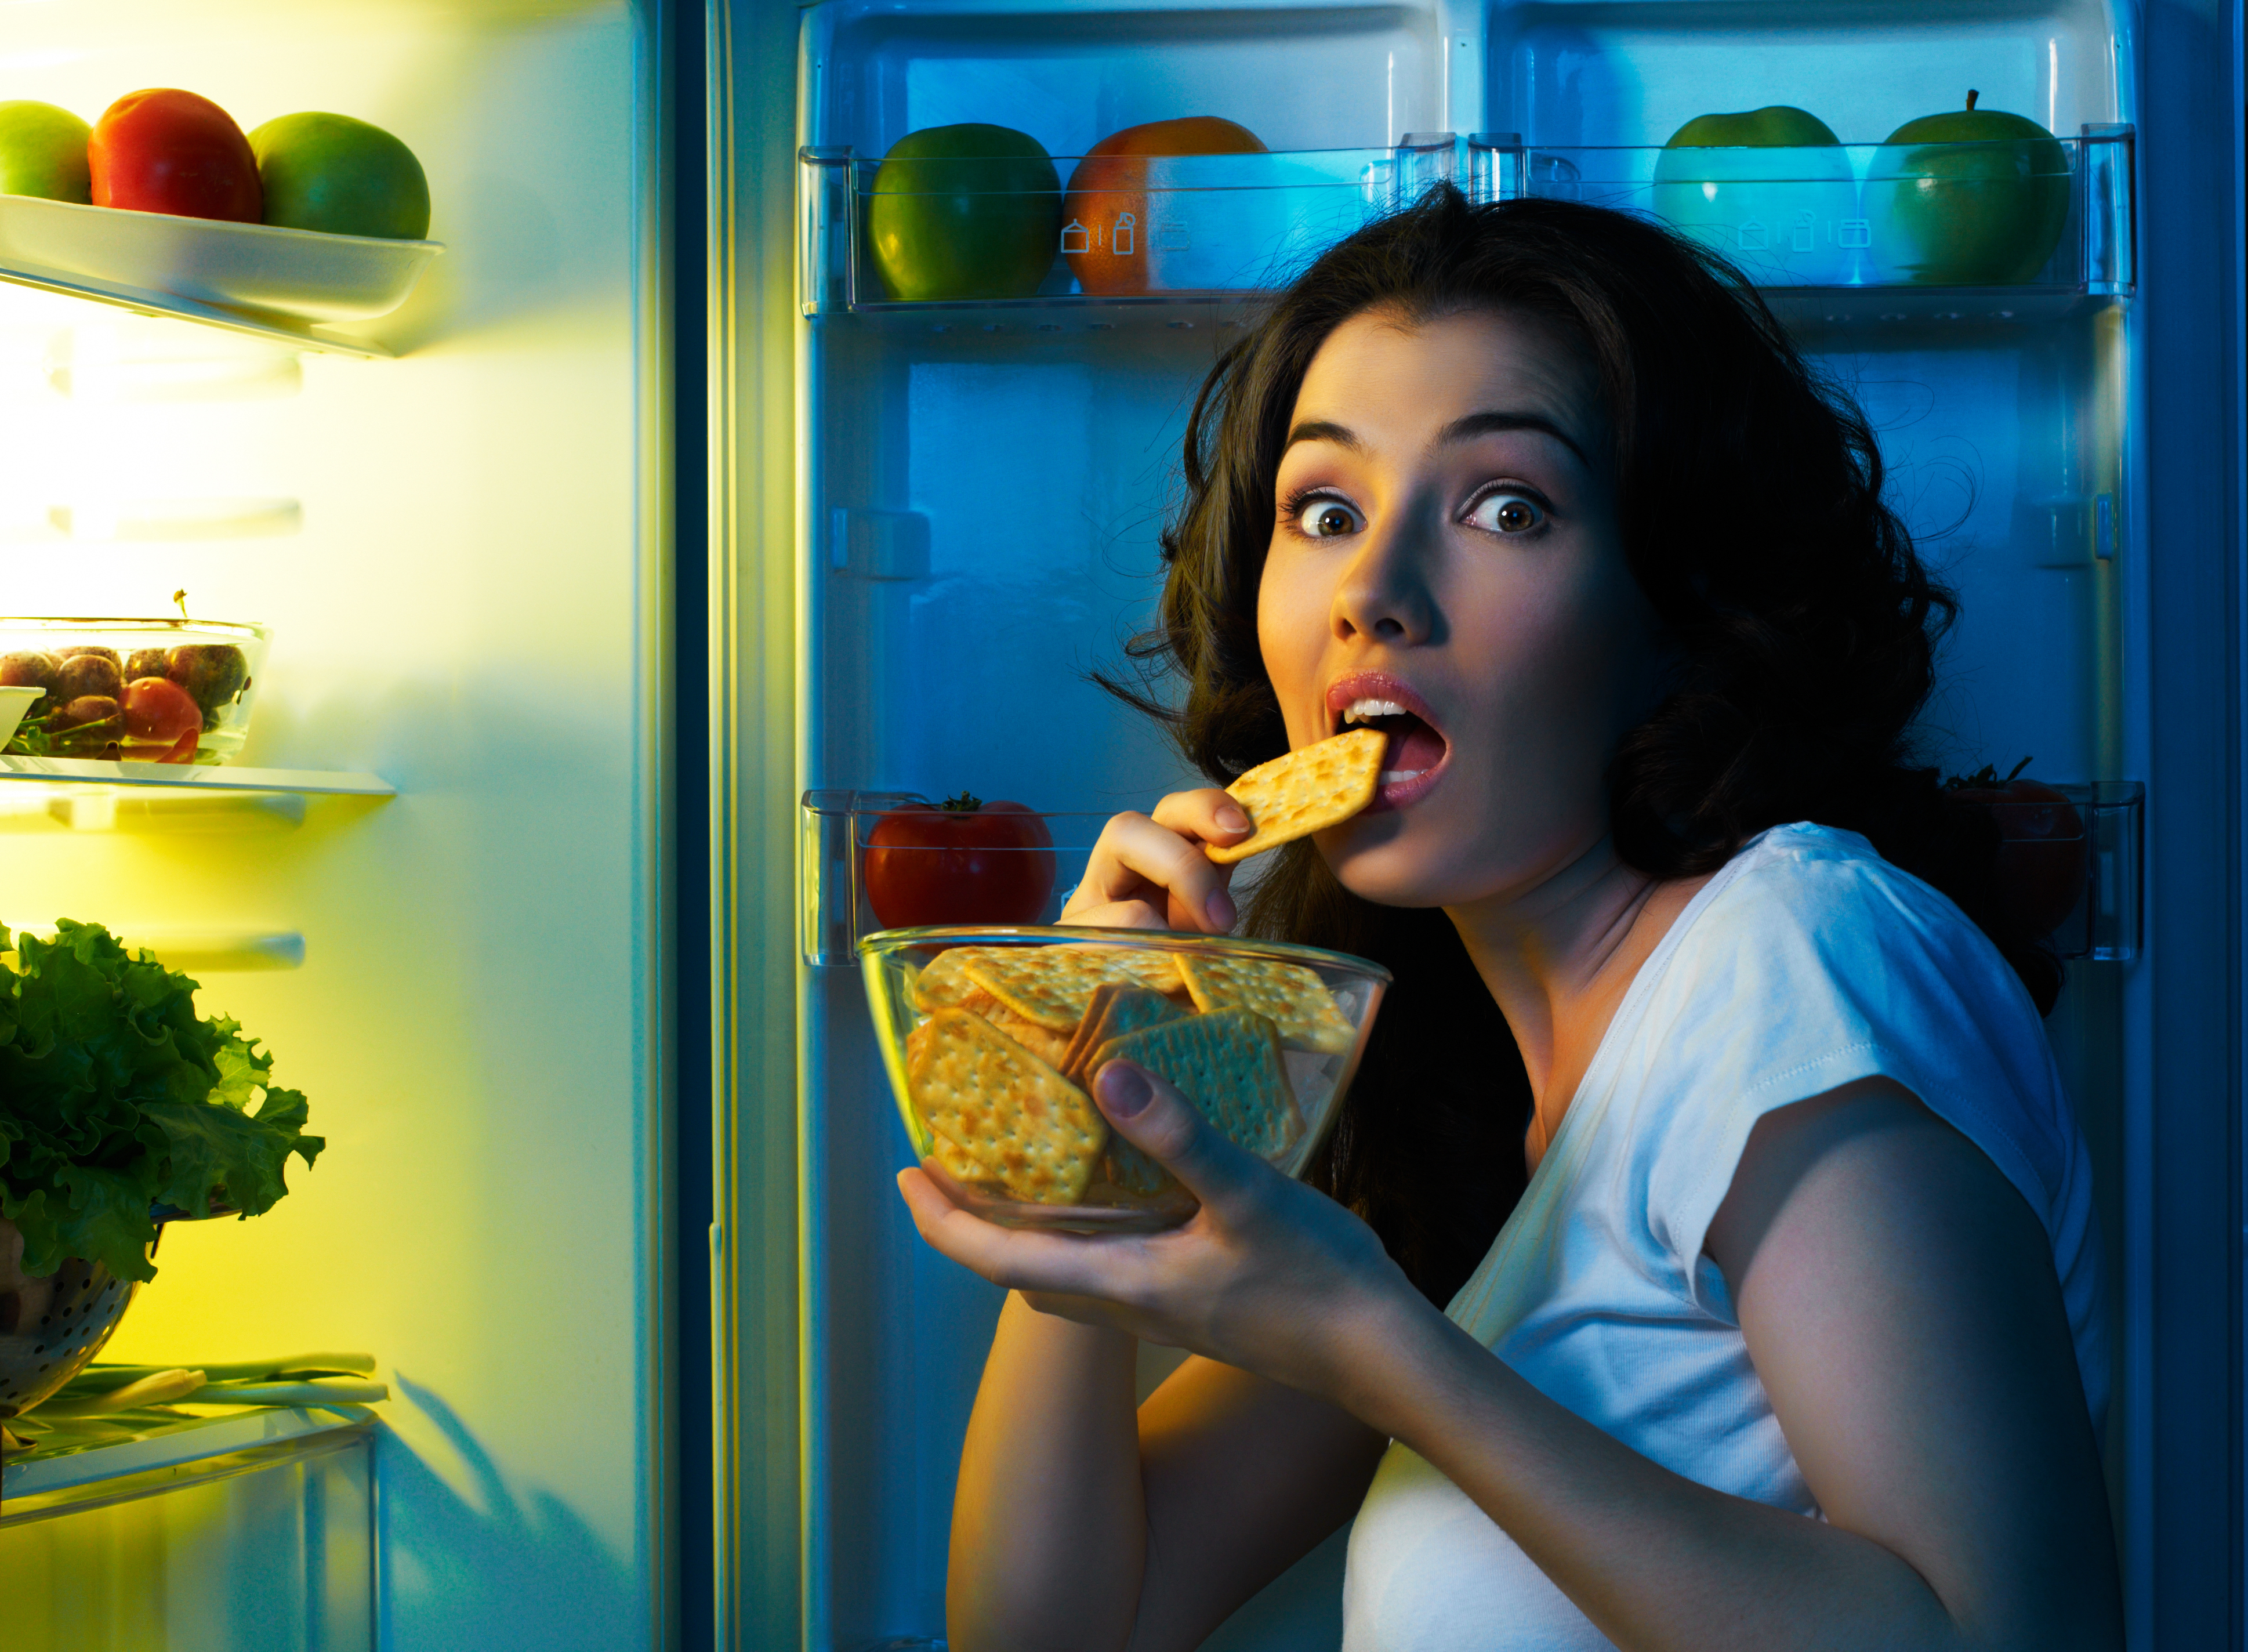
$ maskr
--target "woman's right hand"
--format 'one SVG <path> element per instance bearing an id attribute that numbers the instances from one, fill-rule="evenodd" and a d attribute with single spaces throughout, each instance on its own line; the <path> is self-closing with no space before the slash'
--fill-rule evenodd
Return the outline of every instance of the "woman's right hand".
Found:
<path id="1" fill-rule="evenodd" d="M 1237 843 L 1253 829 L 1246 812 L 1223 789 L 1204 788 L 1166 795 L 1151 815 L 1125 812 L 1111 818 L 1092 852 L 1085 875 L 1066 905 L 1059 921 L 1065 925 L 1155 929 L 1210 933 L 1229 933 L 1238 915 L 1228 889 L 1232 867 L 1213 864 L 1206 856 L 1203 846 Z"/>

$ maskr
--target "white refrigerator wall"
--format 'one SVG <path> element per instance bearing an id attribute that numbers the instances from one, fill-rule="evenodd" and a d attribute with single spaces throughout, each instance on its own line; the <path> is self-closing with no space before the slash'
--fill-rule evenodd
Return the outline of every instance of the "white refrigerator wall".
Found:
<path id="1" fill-rule="evenodd" d="M 406 309 L 369 326 L 399 360 L 292 352 L 190 325 L 0 286 L 0 608 L 11 614 L 163 614 L 180 587 L 195 616 L 270 621 L 274 635 L 245 764 L 374 771 L 398 787 L 389 801 L 314 800 L 299 827 L 253 812 L 215 816 L 200 833 L 63 831 L 45 814 L 0 816 L 0 914 L 14 925 L 98 919 L 124 936 L 301 934 L 301 969 L 204 972 L 200 1006 L 236 1015 L 277 1053 L 277 1078 L 307 1093 L 327 1153 L 263 1219 L 176 1226 L 107 1357 L 188 1364 L 327 1348 L 372 1351 L 394 1397 L 381 1409 L 380 1645 L 403 1652 L 475 1646 L 613 1649 L 655 1645 L 664 1593 L 660 1423 L 662 912 L 659 867 L 664 592 L 655 79 L 648 17 L 625 3 L 111 5 L 61 1 L 0 6 L 0 95 L 56 101 L 91 120 L 124 92 L 175 85 L 213 97 L 245 127 L 300 108 L 350 113 L 395 131 L 425 162 L 444 252 Z M 108 538 L 120 521 L 161 537 Z"/>
<path id="2" fill-rule="evenodd" d="M 1095 307 L 1062 298 L 1028 308 L 827 314 L 799 323 L 801 785 L 1002 795 L 1052 811 L 1145 807 L 1181 773 L 1151 728 L 1083 681 L 1146 616 L 1159 579 L 1156 531 L 1178 492 L 1177 445 L 1196 384 L 1241 323 L 1212 305 Z M 1192 113 L 1230 117 L 1279 149 L 1386 146 L 1417 130 L 1517 131 L 1533 144 L 1659 144 L 1694 113 L 1786 101 L 1819 113 L 1847 143 L 1877 143 L 1904 120 L 1960 105 L 1969 87 L 2071 138 L 2081 123 L 2132 120 L 2131 19 L 2096 3 L 1950 5 L 1621 3 L 1169 6 L 969 0 L 904 5 L 835 0 L 806 13 L 799 66 L 798 141 L 876 157 L 911 129 L 983 120 L 1022 128 L 1063 157 L 1130 123 Z M 1926 719 L 1930 757 L 1952 771 L 2034 756 L 2038 774 L 2063 780 L 2125 779 L 2124 577 L 2132 557 L 2127 309 L 1965 320 L 1915 315 L 1835 322 L 1793 311 L 1805 348 L 1862 398 L 1890 468 L 1891 497 L 1964 601 L 1943 691 Z M 920 1245 L 889 1182 L 907 1152 L 870 1039 L 857 970 L 816 969 L 801 977 L 805 1646 L 845 1652 L 942 1633 L 945 1533 L 958 1446 L 999 1296 Z M 2097 1154 L 2121 1324 L 2121 965 L 2078 965 L 2051 1031 Z M 1334 1645 L 1340 1544 L 1330 1544 L 1222 1632 L 1226 1648 Z M 837 512 L 916 513 L 927 519 L 928 564 L 870 579 L 842 550 Z M 2120 528 L 2106 551 L 2070 530 L 2103 494 Z M 2109 1437 L 2114 1484 L 2126 1396 L 2119 1393 Z M 1753 501 L 1707 500 L 1681 508 L 1750 511 Z"/>

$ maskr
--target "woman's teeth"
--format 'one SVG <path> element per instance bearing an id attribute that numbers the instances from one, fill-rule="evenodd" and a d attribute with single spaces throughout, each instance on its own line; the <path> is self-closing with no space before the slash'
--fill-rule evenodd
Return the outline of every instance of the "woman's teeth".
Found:
<path id="1" fill-rule="evenodd" d="M 1408 715 L 1407 708 L 1395 702 L 1374 698 L 1361 698 L 1350 703 L 1343 712 L 1342 723 L 1347 727 L 1354 722 L 1363 722 L 1384 716 L 1394 716 Z"/>

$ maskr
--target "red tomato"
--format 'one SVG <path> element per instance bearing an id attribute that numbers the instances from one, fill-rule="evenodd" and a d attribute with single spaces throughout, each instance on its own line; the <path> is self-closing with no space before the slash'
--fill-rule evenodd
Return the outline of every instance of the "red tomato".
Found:
<path id="1" fill-rule="evenodd" d="M 93 203 L 99 206 L 253 223 L 263 221 L 263 190 L 249 140 L 223 108 L 195 94 L 180 90 L 155 89 L 132 93 L 114 102 L 93 127 L 88 147 Z"/>
<path id="2" fill-rule="evenodd" d="M 128 758 L 175 763 L 191 761 L 203 723 L 201 709 L 188 690 L 163 677 L 142 677 L 125 686 L 121 703 L 126 740 L 125 755 Z"/>
<path id="3" fill-rule="evenodd" d="M 2085 893 L 2088 867 L 2088 842 L 2082 816 L 2060 791 L 2033 780 L 2016 777 L 1999 781 L 1992 775 L 1974 777 L 1970 785 L 1952 790 L 1957 800 L 1989 808 L 2001 834 L 1996 872 L 1999 895 L 2013 916 L 2032 935 L 2051 935 L 2068 918 Z"/>
<path id="4" fill-rule="evenodd" d="M 865 855 L 863 874 L 877 919 L 885 929 L 948 924 L 1023 924 L 1038 922 L 1052 890 L 1057 868 L 1052 838 L 1044 820 L 1021 804 L 1006 801 L 983 803 L 965 792 L 941 805 L 908 806 L 886 813 L 875 825 Z"/>
<path id="5" fill-rule="evenodd" d="M 1072 173 L 1064 201 L 1065 221 L 1085 235 L 1083 250 L 1071 250 L 1072 230 L 1065 229 L 1065 258 L 1086 292 L 1111 295 L 1147 292 L 1148 238 L 1148 157 L 1267 153 L 1264 143 L 1234 121 L 1210 116 L 1194 116 L 1148 123 L 1113 134 L 1094 145 Z"/>

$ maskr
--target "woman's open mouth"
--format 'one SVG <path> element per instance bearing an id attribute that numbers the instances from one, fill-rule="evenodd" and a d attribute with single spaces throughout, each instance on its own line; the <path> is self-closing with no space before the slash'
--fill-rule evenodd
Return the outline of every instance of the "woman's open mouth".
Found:
<path id="1" fill-rule="evenodd" d="M 1382 672 L 1363 672 L 1348 675 L 1330 686 L 1326 700 L 1336 732 L 1360 726 L 1379 728 L 1388 737 L 1377 790 L 1368 812 L 1401 808 L 1415 801 L 1436 785 L 1450 757 L 1450 743 L 1434 723 L 1426 703 L 1401 680 Z"/>

